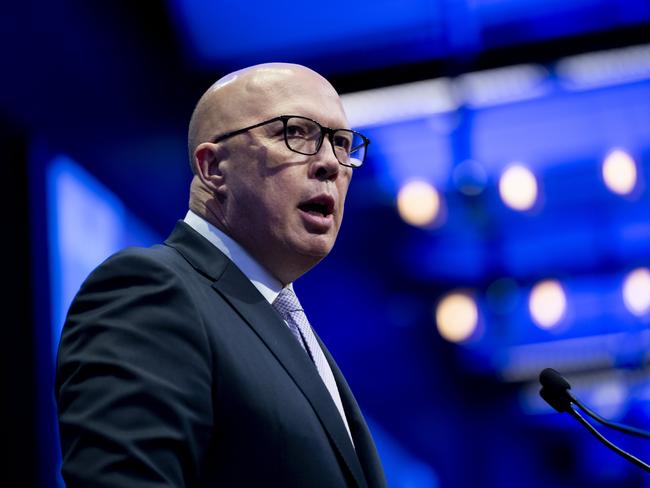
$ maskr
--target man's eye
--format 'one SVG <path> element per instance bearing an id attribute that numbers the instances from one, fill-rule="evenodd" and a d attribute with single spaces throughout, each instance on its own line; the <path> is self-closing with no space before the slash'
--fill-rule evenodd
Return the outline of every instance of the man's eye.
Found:
<path id="1" fill-rule="evenodd" d="M 334 138 L 334 145 L 338 147 L 340 147 L 346 150 L 349 150 L 351 146 L 351 139 L 347 137 L 338 135 Z"/>
<path id="2" fill-rule="evenodd" d="M 286 128 L 286 135 L 289 137 L 305 137 L 307 133 L 304 127 L 297 125 L 288 125 Z"/>

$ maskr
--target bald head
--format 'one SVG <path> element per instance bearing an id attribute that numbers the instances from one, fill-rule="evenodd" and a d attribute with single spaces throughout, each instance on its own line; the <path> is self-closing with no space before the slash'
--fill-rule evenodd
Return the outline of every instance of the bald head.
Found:
<path id="1" fill-rule="evenodd" d="M 285 63 L 266 63 L 242 69 L 227 75 L 215 82 L 202 96 L 195 107 L 190 121 L 188 135 L 188 145 L 190 164 L 195 174 L 194 154 L 198 145 L 212 140 L 220 134 L 260 121 L 278 114 L 275 101 L 281 98 L 290 101 L 294 93 L 295 87 L 298 83 L 306 90 L 317 92 L 325 92 L 338 100 L 338 94 L 326 79 L 314 71 L 301 65 Z"/>

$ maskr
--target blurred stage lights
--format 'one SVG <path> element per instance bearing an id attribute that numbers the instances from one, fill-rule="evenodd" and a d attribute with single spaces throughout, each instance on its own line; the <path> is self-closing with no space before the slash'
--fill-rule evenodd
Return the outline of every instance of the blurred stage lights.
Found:
<path id="1" fill-rule="evenodd" d="M 498 182 L 500 196 L 506 205 L 511 208 L 518 211 L 524 211 L 529 210 L 533 207 L 537 200 L 538 194 L 538 186 L 537 181 L 533 173 L 527 168 L 520 164 L 514 164 L 503 172 Z"/>
<path id="2" fill-rule="evenodd" d="M 441 207 L 441 202 L 439 193 L 432 185 L 424 181 L 417 180 L 407 183 L 399 190 L 397 198 L 397 207 L 399 214 L 404 221 L 414 226 L 421 227 L 427 227 L 433 224 L 439 215 Z"/>
<path id="3" fill-rule="evenodd" d="M 627 195 L 633 191 L 637 182 L 637 168 L 634 160 L 629 154 L 622 150 L 616 149 L 609 153 L 602 163 L 602 173 L 603 179 L 608 189 L 616 194 Z"/>
<path id="4" fill-rule="evenodd" d="M 472 160 L 465 160 L 454 167 L 452 174 L 452 179 L 456 188 L 461 193 L 468 196 L 476 196 L 483 192 L 488 183 L 488 175 L 484 166 L 477 162 Z"/>
<path id="5" fill-rule="evenodd" d="M 650 270 L 647 268 L 639 268 L 630 272 L 625 278 L 623 286 L 623 297 L 625 305 L 631 313 L 637 316 L 642 316 L 650 311 Z"/>
<path id="6" fill-rule="evenodd" d="M 441 336 L 447 341 L 457 343 L 465 341 L 471 337 L 476 330 L 478 325 L 478 308 L 474 299 L 469 293 L 456 291 L 448 294 L 441 299 L 436 308 L 435 315 L 437 328 Z"/>
<path id="7" fill-rule="evenodd" d="M 460 343 L 477 336 L 476 332 L 479 325 L 479 308 L 473 293 L 461 291 L 451 291 L 439 301 L 435 310 L 435 317 L 437 328 L 441 336 L 449 342 Z M 547 279 L 538 282 L 531 288 L 528 299 L 528 310 L 534 325 L 543 330 L 549 330 L 557 328 L 566 316 L 568 301 L 566 291 L 560 281 L 553 279 Z M 650 314 L 650 268 L 640 267 L 628 273 L 622 284 L 622 294 L 625 307 L 635 316 L 642 317 Z M 517 294 L 517 283 L 511 278 L 503 278 L 496 281 L 486 290 L 485 297 L 491 311 L 501 315 L 515 313 Z M 500 304 L 505 298 L 499 295 L 504 295 L 508 303 Z"/>
<path id="8" fill-rule="evenodd" d="M 542 329 L 550 329 L 556 327 L 564 315 L 566 308 L 566 296 L 563 288 L 559 282 L 555 280 L 546 280 L 540 282 L 533 287 L 530 293 L 529 300 L 529 308 L 531 316 L 536 325 Z"/>

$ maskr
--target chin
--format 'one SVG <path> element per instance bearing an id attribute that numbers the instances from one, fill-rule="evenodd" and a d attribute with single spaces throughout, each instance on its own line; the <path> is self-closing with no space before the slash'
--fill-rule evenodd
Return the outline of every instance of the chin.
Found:
<path id="1" fill-rule="evenodd" d="M 320 260 L 327 256 L 331 250 L 333 246 L 323 246 L 321 247 L 317 246 L 313 246 L 308 248 L 302 248 L 298 250 L 298 253 L 305 257 L 309 257 L 315 259 Z"/>
<path id="2" fill-rule="evenodd" d="M 309 257 L 319 260 L 327 256 L 332 249 L 334 245 L 335 240 L 330 237 L 322 236 L 318 238 L 311 237 L 302 242 L 298 243 L 295 247 L 295 251 L 302 256 Z"/>

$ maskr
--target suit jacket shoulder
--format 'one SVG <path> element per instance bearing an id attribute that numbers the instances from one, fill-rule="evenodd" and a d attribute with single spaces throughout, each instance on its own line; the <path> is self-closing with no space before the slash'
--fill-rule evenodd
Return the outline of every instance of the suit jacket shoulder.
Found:
<path id="1" fill-rule="evenodd" d="M 147 481 L 164 486 L 183 486 L 196 482 L 199 469 L 198 460 L 209 444 L 212 421 L 212 395 L 213 359 L 202 317 L 184 282 L 181 260 L 172 249 L 158 246 L 150 249 L 131 248 L 114 255 L 99 266 L 83 284 L 69 311 L 59 347 L 56 388 L 59 408 L 59 421 L 64 459 L 62 472 L 68 486 L 136 486 Z"/>
<path id="2" fill-rule="evenodd" d="M 165 243 L 148 249 L 131 248 L 110 257 L 89 276 L 71 306 L 61 339 L 57 376 L 57 395 L 63 454 L 63 474 L 69 488 L 91 486 L 235 486 L 239 487 L 273 485 L 286 487 L 385 486 L 374 446 L 349 388 L 342 392 L 355 420 L 357 453 L 351 443 L 342 421 L 314 366 L 279 316 L 238 268 L 210 243 L 181 221 Z"/>

